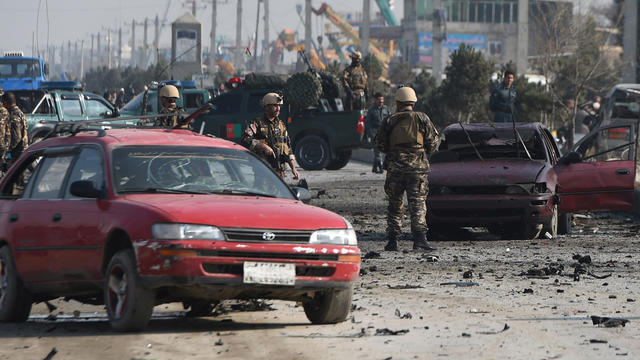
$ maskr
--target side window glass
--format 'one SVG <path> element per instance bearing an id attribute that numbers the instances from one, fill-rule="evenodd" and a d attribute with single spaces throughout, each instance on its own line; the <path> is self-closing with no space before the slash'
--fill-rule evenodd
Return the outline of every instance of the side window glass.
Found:
<path id="1" fill-rule="evenodd" d="M 109 116 L 111 115 L 111 111 L 107 105 L 95 99 L 85 99 L 87 107 L 87 115 L 90 117 L 98 117 Z"/>
<path id="2" fill-rule="evenodd" d="M 67 188 L 65 192 L 65 198 L 75 198 L 70 193 L 69 189 L 71 184 L 76 181 L 85 180 L 92 181 L 95 187 L 99 189 L 103 188 L 105 183 L 104 168 L 101 154 L 96 148 L 84 148 L 80 153 L 72 169 Z"/>
<path id="3" fill-rule="evenodd" d="M 608 128 L 602 130 L 583 143 L 578 150 L 583 156 L 583 161 L 597 162 L 604 161 L 614 161 L 627 160 L 631 159 L 630 148 L 632 141 L 632 133 L 630 127 L 625 126 Z"/>
<path id="4" fill-rule="evenodd" d="M 65 116 L 81 116 L 82 114 L 81 108 L 80 101 L 79 99 L 62 99 L 61 102 L 62 110 Z"/>
<path id="5" fill-rule="evenodd" d="M 187 108 L 199 108 L 203 105 L 204 101 L 203 96 L 202 94 L 195 93 L 193 94 L 185 94 L 184 97 L 184 107 Z"/>
<path id="6" fill-rule="evenodd" d="M 231 95 L 221 96 L 215 99 L 213 103 L 214 105 L 212 112 L 218 114 L 235 113 L 240 112 L 240 104 L 242 99 L 241 94 L 233 94 Z"/>
<path id="7" fill-rule="evenodd" d="M 42 200 L 53 199 L 59 198 L 60 192 L 64 179 L 73 157 L 72 155 L 64 155 L 44 159 L 37 173 L 37 176 L 32 186 L 30 198 Z"/>
<path id="8" fill-rule="evenodd" d="M 40 155 L 35 155 L 28 159 L 18 166 L 18 170 L 1 190 L 0 196 L 4 198 L 21 198 L 29 184 L 33 174 L 35 173 L 42 156 Z"/>

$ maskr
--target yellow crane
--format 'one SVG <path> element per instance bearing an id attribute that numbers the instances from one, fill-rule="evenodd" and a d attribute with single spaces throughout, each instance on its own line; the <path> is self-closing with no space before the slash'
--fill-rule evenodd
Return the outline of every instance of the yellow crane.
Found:
<path id="1" fill-rule="evenodd" d="M 317 16 L 324 15 L 349 38 L 357 43 L 361 42 L 358 32 L 326 3 L 323 3 L 319 9 L 311 9 Z M 390 60 L 389 56 L 378 48 L 379 45 L 374 41 L 370 40 L 369 50 L 382 64 L 384 70 L 386 71 Z"/>

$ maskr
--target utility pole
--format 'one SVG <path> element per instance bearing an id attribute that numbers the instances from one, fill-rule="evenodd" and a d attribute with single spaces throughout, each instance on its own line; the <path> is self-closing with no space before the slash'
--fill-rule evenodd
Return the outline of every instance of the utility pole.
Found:
<path id="1" fill-rule="evenodd" d="M 131 57 L 130 61 L 131 63 L 131 67 L 135 67 L 136 65 L 135 56 L 136 46 L 135 42 L 136 36 L 135 38 L 136 21 L 134 20 L 133 19 L 131 23 L 132 27 L 131 46 Z"/>
<path id="2" fill-rule="evenodd" d="M 70 71 L 72 70 L 73 66 L 72 62 L 71 45 L 71 41 L 68 41 L 67 54 L 67 70 Z"/>
<path id="3" fill-rule="evenodd" d="M 270 54 L 269 31 L 269 8 L 268 6 L 269 0 L 262 0 L 264 8 L 264 25 L 263 54 L 264 68 L 264 72 L 271 72 Z"/>
<path id="4" fill-rule="evenodd" d="M 518 0 L 518 18 L 517 27 L 518 31 L 517 40 L 518 40 L 517 45 L 516 66 L 519 73 L 524 75 L 526 73 L 528 65 L 528 38 L 529 34 L 528 21 L 529 0 Z"/>
<path id="5" fill-rule="evenodd" d="M 56 48 L 57 47 L 53 46 L 51 48 L 51 59 L 49 67 L 50 67 L 50 74 L 54 73 L 55 72 L 56 64 Z"/>
<path id="6" fill-rule="evenodd" d="M 158 15 L 156 15 L 155 20 L 155 28 L 154 41 L 153 48 L 154 54 L 155 64 L 156 66 L 159 62 L 159 19 Z"/>
<path id="7" fill-rule="evenodd" d="M 363 56 L 367 56 L 369 52 L 369 46 L 370 24 L 370 0 L 363 0 L 363 6 L 362 33 L 361 31 L 362 36 L 361 47 Z"/>
<path id="8" fill-rule="evenodd" d="M 305 0 L 305 44 L 305 51 L 307 58 L 311 59 L 311 0 Z"/>
<path id="9" fill-rule="evenodd" d="M 217 0 L 212 0 L 212 25 L 211 29 L 210 50 L 210 56 L 209 71 L 212 76 L 215 74 L 217 44 L 216 40 L 217 14 Z"/>
<path id="10" fill-rule="evenodd" d="M 65 71 L 65 67 L 64 50 L 64 45 L 63 43 L 60 47 L 60 57 L 61 63 L 60 67 L 61 69 L 61 73 L 64 73 Z"/>
<path id="11" fill-rule="evenodd" d="M 146 67 L 147 54 L 148 48 L 148 18 L 145 18 L 144 22 L 143 39 L 143 45 L 141 53 L 141 57 L 140 62 L 141 66 Z"/>
<path id="12" fill-rule="evenodd" d="M 242 47 L 241 42 L 242 18 L 242 0 L 237 0 L 236 31 L 236 40 L 235 57 L 234 55 L 236 69 L 239 70 L 241 66 L 242 62 Z"/>
<path id="13" fill-rule="evenodd" d="M 254 49 L 253 58 L 251 62 L 252 64 L 252 69 L 253 71 L 257 71 L 258 63 L 257 65 L 258 43 L 258 34 L 260 10 L 260 4 L 261 0 L 257 0 L 257 9 L 256 26 L 254 42 Z"/>
<path id="14" fill-rule="evenodd" d="M 84 40 L 81 40 L 81 47 L 80 66 L 80 71 L 79 78 L 81 82 L 83 78 L 84 80 Z"/>
<path id="15" fill-rule="evenodd" d="M 91 34 L 91 42 L 90 59 L 90 69 L 93 69 L 94 65 L 94 34 Z"/>
<path id="16" fill-rule="evenodd" d="M 120 26 L 118 29 L 118 63 L 117 67 L 120 68 L 121 68 L 122 64 L 122 29 Z"/>
<path id="17" fill-rule="evenodd" d="M 442 40 L 443 42 L 442 26 L 445 21 L 442 10 L 442 0 L 434 0 L 434 11 L 432 23 L 432 73 L 438 87 L 442 81 Z"/>
<path id="18" fill-rule="evenodd" d="M 76 40 L 74 44 L 74 58 L 77 62 L 78 56 L 78 41 Z M 74 71 L 79 71 L 79 70 L 78 66 L 80 65 L 79 62 L 76 64 L 74 64 Z"/>
<path id="19" fill-rule="evenodd" d="M 108 56 L 107 54 L 108 62 L 108 69 L 111 69 L 112 63 L 112 56 L 111 45 L 112 41 L 111 36 L 111 30 L 109 29 L 107 29 L 107 48 Z"/>
<path id="20" fill-rule="evenodd" d="M 623 82 L 632 83 L 636 83 L 636 65 L 637 43 L 637 34 L 638 28 L 637 17 L 638 4 L 637 0 L 625 0 L 624 3 L 623 45 L 623 73 L 622 71 Z"/>

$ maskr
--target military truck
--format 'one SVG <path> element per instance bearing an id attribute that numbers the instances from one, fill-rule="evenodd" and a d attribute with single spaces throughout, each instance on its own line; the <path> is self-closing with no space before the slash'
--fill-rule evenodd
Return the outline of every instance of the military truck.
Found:
<path id="1" fill-rule="evenodd" d="M 206 89 L 196 88 L 195 82 L 191 81 L 163 81 L 159 83 L 150 85 L 148 90 L 137 95 L 120 109 L 120 116 L 148 115 L 157 114 L 162 105 L 158 96 L 157 97 L 158 88 L 164 85 L 174 85 L 179 90 L 180 94 L 176 104 L 186 112 L 190 113 L 198 109 L 211 100 L 211 93 Z M 143 105 L 145 108 L 143 112 Z"/>
<path id="2" fill-rule="evenodd" d="M 287 127 L 296 159 L 299 165 L 306 170 L 318 170 L 323 169 L 336 170 L 345 166 L 351 158 L 352 149 L 360 146 L 364 130 L 365 110 L 346 111 L 342 110 L 340 98 L 326 99 L 320 99 L 316 106 L 310 106 L 303 109 L 296 109 L 289 104 L 285 95 L 285 103 L 281 109 L 280 118 L 286 122 Z M 247 121 L 261 116 L 265 113 L 260 101 L 266 93 L 281 90 L 272 88 L 248 88 L 240 86 L 213 98 L 213 110 L 194 119 L 193 127 L 195 131 L 206 134 L 210 134 L 236 142 L 240 141 L 243 128 Z"/>
<path id="3" fill-rule="evenodd" d="M 83 91 L 80 82 L 62 81 L 44 81 L 40 83 L 39 89 L 31 90 L 14 90 L 17 105 L 23 112 L 27 118 L 29 139 L 30 143 L 40 140 L 49 133 L 52 126 L 50 121 L 70 121 L 89 120 L 116 117 L 120 114 L 109 102 L 99 95 Z"/>

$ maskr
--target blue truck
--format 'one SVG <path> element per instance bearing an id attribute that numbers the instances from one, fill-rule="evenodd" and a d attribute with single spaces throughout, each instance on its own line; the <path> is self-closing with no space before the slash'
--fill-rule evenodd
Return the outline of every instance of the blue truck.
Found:
<path id="1" fill-rule="evenodd" d="M 30 57 L 24 56 L 22 52 L 17 51 L 15 52 L 5 52 L 0 59 L 0 86 L 4 91 L 27 90 L 36 90 L 40 89 L 41 82 L 45 81 L 48 74 L 48 69 L 42 58 L 36 57 Z"/>

